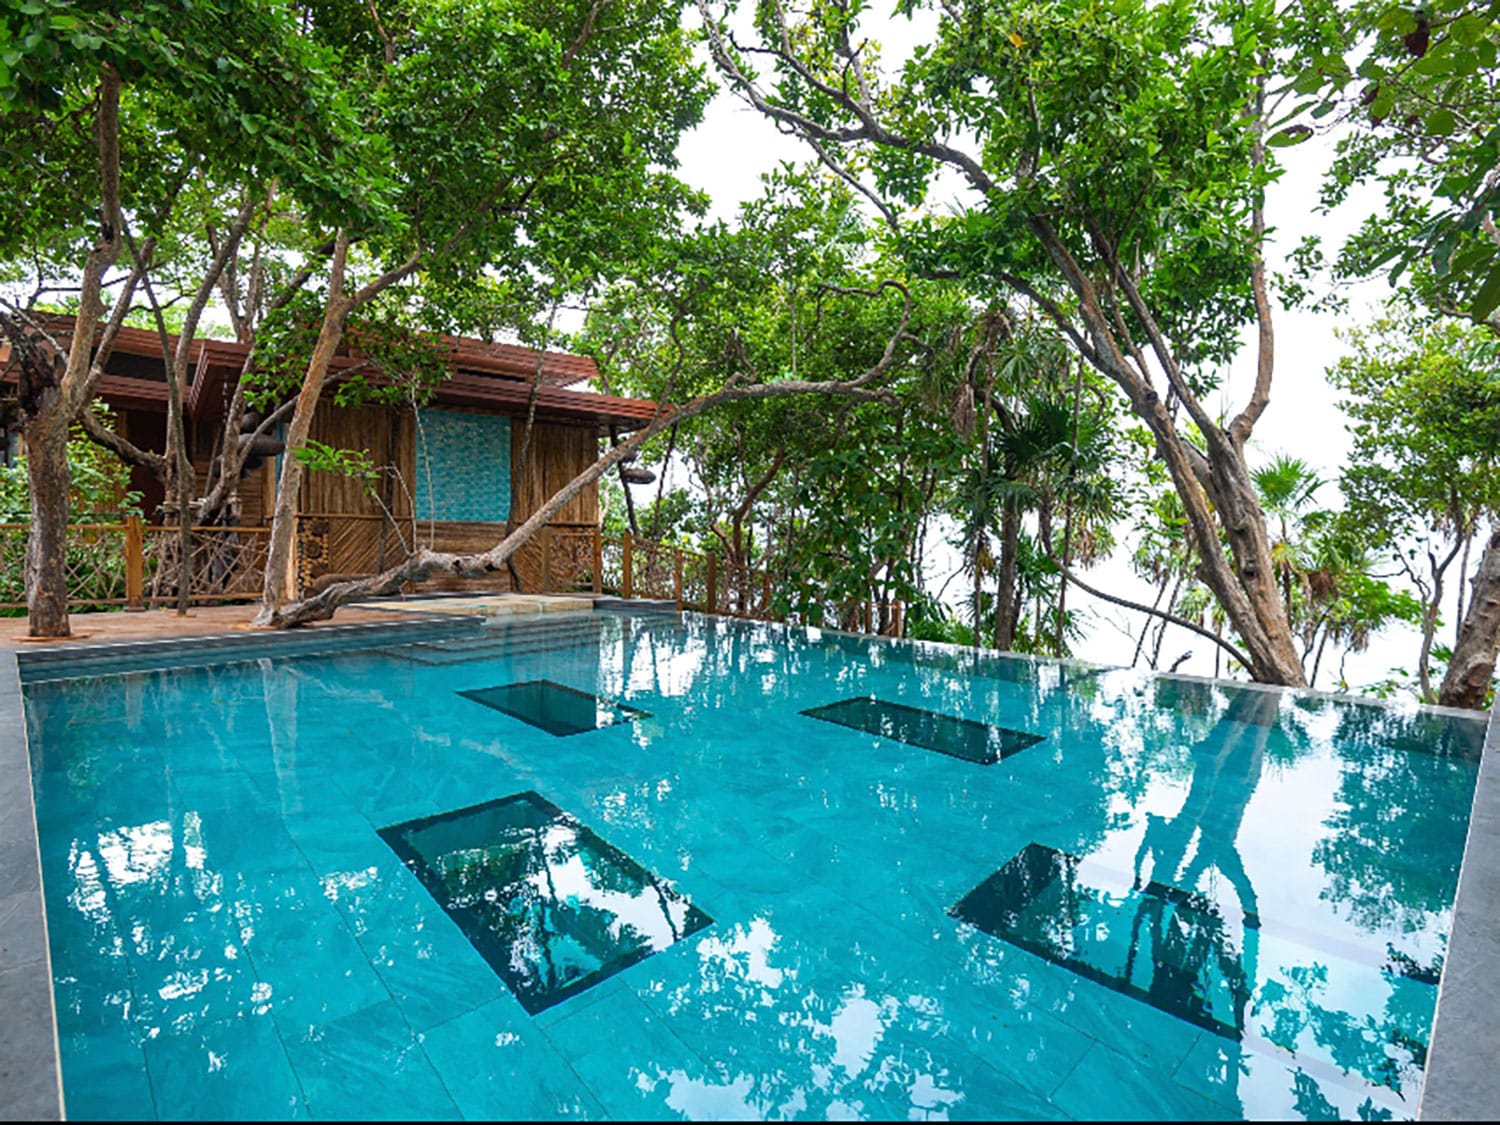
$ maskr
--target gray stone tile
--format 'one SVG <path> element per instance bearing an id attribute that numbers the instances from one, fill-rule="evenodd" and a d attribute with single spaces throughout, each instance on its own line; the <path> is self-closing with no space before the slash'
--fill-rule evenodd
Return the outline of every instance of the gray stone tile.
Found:
<path id="1" fill-rule="evenodd" d="M 50 981 L 44 967 L 30 965 L 0 972 L 0 1076 L 0 1120 L 59 1119 L 61 1115 Z"/>
<path id="2" fill-rule="evenodd" d="M 0 972 L 24 966 L 39 966 L 43 976 L 48 975 L 46 940 L 42 913 L 43 909 L 40 895 L 34 891 L 19 893 L 0 900 Z M 0 1013 L 5 1007 L 0 1003 Z"/>
<path id="3" fill-rule="evenodd" d="M 37 857 L 37 844 L 34 832 L 28 832 L 24 837 L 8 842 L 0 842 L 0 899 L 26 891 L 40 893 L 40 875 Z M 24 814 L 30 815 L 29 803 L 24 807 Z M 0 809 L 14 809 L 15 806 L 0 805 Z"/>
<path id="4" fill-rule="evenodd" d="M 1495 1067 L 1495 1047 L 1500 1009 L 1500 706 L 1498 702 L 1490 722 L 1479 774 L 1429 1052 L 1419 1118 L 1431 1120 L 1500 1119 L 1500 1070 Z"/>
<path id="5" fill-rule="evenodd" d="M 7 768 L 0 770 L 0 847 L 22 840 L 34 842 L 34 818 L 31 814 L 32 795 L 29 769 L 14 768 L 19 764 L 14 760 L 24 754 L 24 745 L 18 748 L 0 748 L 0 760 Z M 20 743 L 19 735 L 9 728 L 13 721 L 0 712 L 0 741 L 12 739 Z"/>
<path id="6" fill-rule="evenodd" d="M 61 1099 L 50 969 L 48 961 L 29 763 L 15 654 L 0 651 L 0 1120 L 60 1119 Z"/>

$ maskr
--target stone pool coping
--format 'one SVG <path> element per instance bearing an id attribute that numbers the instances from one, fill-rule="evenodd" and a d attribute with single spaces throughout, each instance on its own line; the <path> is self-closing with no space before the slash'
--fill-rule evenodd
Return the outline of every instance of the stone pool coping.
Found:
<path id="1" fill-rule="evenodd" d="M 1500 702 L 1498 698 L 1490 717 L 1480 764 L 1453 914 L 1453 923 L 1442 973 L 1418 1116 L 1422 1120 L 1494 1120 L 1500 1117 L 1500 1068 L 1496 1057 L 1500 1036 L 1500 901 L 1500 763 Z"/>
<path id="2" fill-rule="evenodd" d="M 63 1100 L 49 950 L 41 887 L 41 871 L 25 723 L 16 653 L 0 649 L 0 1090 L 4 1090 L 0 1119 L 17 1120 L 33 1119 L 58 1120 L 63 1116 Z"/>

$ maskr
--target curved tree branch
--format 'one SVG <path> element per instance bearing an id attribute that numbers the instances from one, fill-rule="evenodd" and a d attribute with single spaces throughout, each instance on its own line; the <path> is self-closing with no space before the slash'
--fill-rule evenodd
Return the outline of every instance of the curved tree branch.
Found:
<path id="1" fill-rule="evenodd" d="M 1156 606 L 1135 602 L 1119 596 L 1105 593 L 1083 581 L 1069 568 L 1064 565 L 1049 549 L 1047 555 L 1059 568 L 1061 573 L 1066 576 L 1069 582 L 1097 598 L 1116 605 L 1153 616 L 1191 631 L 1211 641 L 1230 655 L 1245 668 L 1251 668 L 1251 662 L 1248 656 L 1239 649 L 1211 631 L 1189 620 L 1180 617 Z"/>

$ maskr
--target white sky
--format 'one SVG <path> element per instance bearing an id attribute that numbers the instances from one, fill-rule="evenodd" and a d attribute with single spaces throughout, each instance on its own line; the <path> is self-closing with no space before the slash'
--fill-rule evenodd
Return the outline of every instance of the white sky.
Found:
<path id="1" fill-rule="evenodd" d="M 1252 466 L 1284 451 L 1303 458 L 1328 482 L 1317 497 L 1324 506 L 1338 504 L 1337 480 L 1351 445 L 1344 418 L 1323 373 L 1342 354 L 1335 327 L 1368 320 L 1375 306 L 1391 292 L 1387 283 L 1379 279 L 1350 292 L 1349 311 L 1344 315 L 1280 309 L 1275 319 L 1277 363 L 1271 403 L 1253 438 Z M 681 177 L 712 195 L 714 217 L 732 219 L 741 203 L 760 194 L 760 176 L 784 160 L 803 164 L 813 156 L 800 142 L 780 134 L 769 121 L 737 99 L 722 91 L 710 105 L 703 123 L 686 136 L 679 149 Z M 1321 233 L 1331 249 L 1381 202 L 1378 191 L 1366 190 L 1334 215 L 1315 214 L 1321 178 L 1333 151 L 1329 139 L 1315 138 L 1295 148 L 1278 150 L 1287 172 L 1268 194 L 1268 220 L 1278 232 L 1270 263 L 1276 268 L 1275 253 L 1296 246 L 1305 233 Z M 1081 658 L 1128 665 L 1135 643 L 1108 618 L 1140 631 L 1142 615 L 1113 608 L 1080 592 L 1070 593 L 1070 604 L 1096 612 L 1088 639 L 1075 646 Z M 1356 687 L 1382 678 L 1393 665 L 1414 671 L 1418 639 L 1415 631 L 1402 628 L 1376 638 L 1366 654 L 1351 654 L 1346 665 L 1349 682 Z M 1090 581 L 1111 592 L 1149 602 L 1153 591 L 1127 569 L 1128 545 L 1122 543 L 1114 557 L 1091 573 Z M 1162 648 L 1164 666 L 1186 651 L 1194 654 L 1179 670 L 1204 675 L 1213 673 L 1213 648 L 1185 631 L 1172 628 Z M 1225 410 L 1241 408 L 1253 382 L 1254 348 L 1247 345 L 1225 381 L 1223 393 L 1210 406 Z M 898 19 L 883 30 L 887 60 L 906 53 L 915 41 L 913 27 Z M 928 562 L 934 590 L 958 563 L 955 553 L 940 549 Z M 1333 688 L 1338 666 L 1326 659 L 1318 687 Z M 1451 605 L 1439 639 L 1451 642 Z"/>

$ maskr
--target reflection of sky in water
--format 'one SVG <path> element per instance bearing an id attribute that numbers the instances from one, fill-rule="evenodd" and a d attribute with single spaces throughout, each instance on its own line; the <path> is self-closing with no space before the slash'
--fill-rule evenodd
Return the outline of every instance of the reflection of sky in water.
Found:
<path id="1" fill-rule="evenodd" d="M 692 621 L 608 625 L 595 646 L 434 666 L 357 653 L 30 686 L 28 711 L 67 1092 L 71 1111 L 210 1116 L 337 1115 L 357 1103 L 388 1114 L 846 1117 L 1328 1115 L 1413 1113 L 1433 986 L 1401 975 L 1441 964 L 1475 769 L 1464 755 L 1479 727 L 1408 708 L 1373 708 L 1153 682 L 1126 671 L 1083 676 L 1073 669 L 775 628 Z M 376 837 L 375 829 L 527 790 L 539 791 L 718 919 L 713 926 L 675 944 L 687 906 L 601 876 L 570 825 L 552 825 L 526 887 L 601 923 L 600 933 L 666 950 L 535 1017 L 525 1014 L 448 918 Z M 1124 950 L 1132 912 L 1150 880 L 1203 896 L 1253 985 L 1243 1041 L 1216 1036 L 947 917 L 946 909 L 1033 842 L 1081 858 L 1078 877 L 1099 903 L 1088 949 Z M 797 711 L 862 694 L 1045 736 L 1045 741 L 984 767 L 804 718 Z M 457 700 L 454 692 L 543 677 L 651 712 L 652 718 L 560 740 Z"/>
<path id="2" fill-rule="evenodd" d="M 609 925 L 610 932 L 620 938 L 628 934 L 648 947 L 663 948 L 678 939 L 687 922 L 688 906 L 685 900 L 660 897 L 647 889 L 640 893 L 630 893 L 598 885 L 595 873 L 588 869 L 577 849 L 577 832 L 569 826 L 559 825 L 547 828 L 544 846 L 547 859 L 547 871 L 530 874 L 528 882 L 536 893 L 597 911 L 615 919 Z"/>

